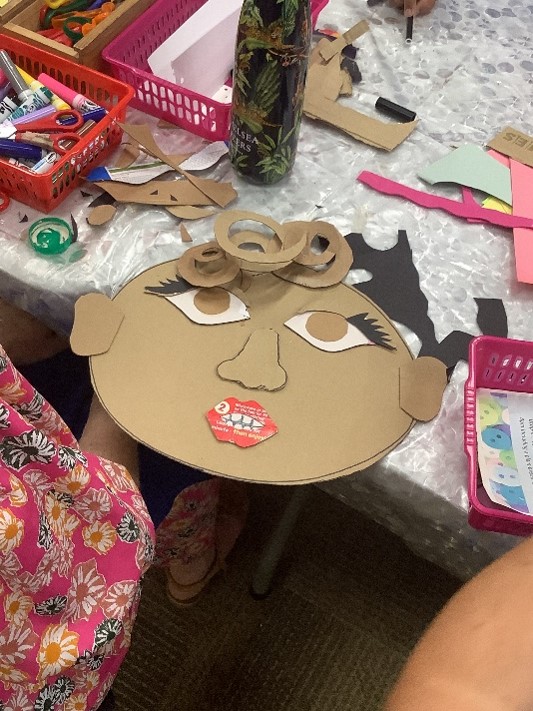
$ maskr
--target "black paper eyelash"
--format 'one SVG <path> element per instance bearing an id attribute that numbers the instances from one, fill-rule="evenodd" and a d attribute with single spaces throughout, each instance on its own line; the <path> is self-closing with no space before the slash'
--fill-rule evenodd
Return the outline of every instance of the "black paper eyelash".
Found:
<path id="1" fill-rule="evenodd" d="M 389 350 L 397 350 L 390 342 L 390 336 L 377 321 L 376 319 L 369 317 L 368 313 L 361 313 L 347 318 L 347 321 L 359 330 L 362 334 L 368 338 L 375 344 Z"/>
<path id="2" fill-rule="evenodd" d="M 149 286 L 145 287 L 145 293 L 160 295 L 176 295 L 184 293 L 191 289 L 192 285 L 180 277 L 176 277 L 175 279 L 169 279 L 164 282 L 160 282 L 160 286 Z"/>

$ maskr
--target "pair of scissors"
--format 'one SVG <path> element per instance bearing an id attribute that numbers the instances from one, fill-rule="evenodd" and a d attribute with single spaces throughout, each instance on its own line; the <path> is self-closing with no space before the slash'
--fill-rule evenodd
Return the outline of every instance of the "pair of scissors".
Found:
<path id="1" fill-rule="evenodd" d="M 20 124 L 20 128 L 7 121 L 0 125 L 0 137 L 35 145 L 52 150 L 62 155 L 72 148 L 82 139 L 76 132 L 84 123 L 82 115 L 78 111 L 71 109 L 66 109 L 57 112 L 53 115 Z M 74 122 L 66 124 L 62 122 L 69 119 Z"/>

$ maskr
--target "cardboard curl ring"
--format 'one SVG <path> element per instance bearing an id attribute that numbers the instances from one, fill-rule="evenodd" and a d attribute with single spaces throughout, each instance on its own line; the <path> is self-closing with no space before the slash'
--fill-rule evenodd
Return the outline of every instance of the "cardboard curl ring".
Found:
<path id="1" fill-rule="evenodd" d="M 335 285 L 341 282 L 353 266 L 354 259 L 352 251 L 346 240 L 334 226 L 329 223 L 321 221 L 301 222 L 286 223 L 284 226 L 290 234 L 290 230 L 305 230 L 306 243 L 302 252 L 293 259 L 292 263 L 274 272 L 279 278 L 310 288 L 321 288 Z M 329 246 L 319 254 L 312 251 L 313 241 L 317 238 L 324 238 Z M 312 267 L 325 267 L 322 269 L 316 269 Z"/>
<path id="2" fill-rule="evenodd" d="M 224 212 L 215 220 L 215 233 L 216 241 L 225 252 L 239 260 L 242 268 L 249 271 L 266 272 L 273 271 L 289 265 L 304 249 L 307 239 L 306 231 L 290 229 L 271 218 L 254 212 L 233 210 Z M 269 238 L 262 233 L 249 230 L 244 230 L 231 234 L 231 229 L 234 224 L 242 221 L 251 221 L 265 226 L 273 232 L 273 236 Z M 263 251 L 251 251 L 242 248 L 245 243 L 257 244 Z M 304 225 L 309 223 L 297 223 Z"/>
<path id="3" fill-rule="evenodd" d="M 224 252 L 214 240 L 205 244 L 189 248 L 177 261 L 177 267 L 181 277 L 191 285 L 206 288 L 220 286 L 231 283 L 240 274 L 240 266 L 237 260 Z"/>

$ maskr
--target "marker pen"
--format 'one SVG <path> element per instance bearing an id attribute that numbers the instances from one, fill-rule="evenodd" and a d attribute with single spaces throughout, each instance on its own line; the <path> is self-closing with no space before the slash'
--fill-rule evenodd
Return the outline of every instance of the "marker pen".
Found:
<path id="1" fill-rule="evenodd" d="M 23 78 L 31 89 L 36 93 L 40 90 L 47 89 L 45 90 L 51 94 L 50 102 L 55 108 L 58 111 L 71 109 L 72 107 L 55 94 L 48 89 L 39 81 L 35 79 L 21 68 L 17 67 L 18 70 Z"/>
<path id="2" fill-rule="evenodd" d="M 82 118 L 84 122 L 91 121 L 97 122 L 104 118 L 107 112 L 103 107 L 99 107 L 99 108 L 86 112 L 82 114 Z M 72 117 L 61 121 L 62 124 L 67 125 L 75 123 L 76 119 Z"/>
<path id="3" fill-rule="evenodd" d="M 18 107 L 15 101 L 8 97 L 5 97 L 1 103 L 0 101 L 0 124 L 4 121 L 10 118 L 12 114 Z"/>
<path id="4" fill-rule="evenodd" d="M 49 171 L 52 167 L 55 162 L 59 159 L 59 155 L 55 152 L 52 151 L 47 153 L 31 168 L 31 172 L 37 174 L 43 174 Z"/>
<path id="5" fill-rule="evenodd" d="M 32 97 L 33 93 L 21 76 L 17 68 L 5 50 L 0 50 L 0 67 L 8 78 L 20 101 L 24 102 Z"/>
<path id="6" fill-rule="evenodd" d="M 63 84 L 43 73 L 38 76 L 38 81 L 42 82 L 47 87 L 59 97 L 71 105 L 71 107 L 78 110 L 83 113 L 100 108 L 102 108 L 81 94 L 77 93 Z"/>
<path id="7" fill-rule="evenodd" d="M 32 93 L 32 97 L 21 104 L 13 113 L 11 117 L 13 120 L 30 113 L 33 113 L 39 109 L 49 105 L 52 94 L 46 87 L 42 88 Z"/>
<path id="8" fill-rule="evenodd" d="M 20 117 L 13 120 L 11 119 L 12 123 L 17 126 L 32 121 L 47 117 L 56 113 L 56 109 L 51 105 L 47 105 L 33 112 Z"/>
<path id="9" fill-rule="evenodd" d="M 9 139 L 0 139 L 0 155 L 21 160 L 27 159 L 34 161 L 40 161 L 44 152 L 38 147 L 31 144 L 20 142 L 16 142 Z"/>

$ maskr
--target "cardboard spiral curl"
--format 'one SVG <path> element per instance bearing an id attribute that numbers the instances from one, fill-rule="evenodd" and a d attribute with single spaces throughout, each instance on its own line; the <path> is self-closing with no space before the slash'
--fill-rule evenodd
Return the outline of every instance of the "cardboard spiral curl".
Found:
<path id="1" fill-rule="evenodd" d="M 177 261 L 177 266 L 180 276 L 190 284 L 194 286 L 206 288 L 226 285 L 233 281 L 240 273 L 240 266 L 237 260 L 222 249 L 214 240 L 205 244 L 189 248 Z"/>
<path id="2" fill-rule="evenodd" d="M 276 275 L 285 280 L 310 288 L 321 288 L 335 285 L 343 280 L 353 265 L 353 256 L 352 251 L 346 240 L 332 224 L 320 221 L 302 222 L 285 223 L 284 228 L 290 233 L 293 228 L 298 232 L 303 230 L 306 237 L 306 244 L 302 252 L 294 258 L 293 262 L 281 269 L 274 271 Z M 316 238 L 326 240 L 329 246 L 320 253 L 313 252 L 313 243 Z"/>
<path id="3" fill-rule="evenodd" d="M 227 211 L 219 216 L 215 223 L 215 233 L 216 239 L 221 248 L 230 255 L 237 259 L 242 269 L 254 272 L 271 272 L 287 266 L 302 252 L 306 243 L 306 231 L 292 228 L 287 230 L 285 225 L 280 224 L 271 218 L 256 213 L 245 211 Z M 252 230 L 242 230 L 231 234 L 231 229 L 234 224 L 242 221 L 250 221 L 263 225 L 271 230 L 273 234 L 269 237 L 263 233 Z M 260 248 L 253 251 L 243 248 L 245 244 L 253 245 Z M 291 223 L 295 224 L 307 224 L 305 223 Z"/>

